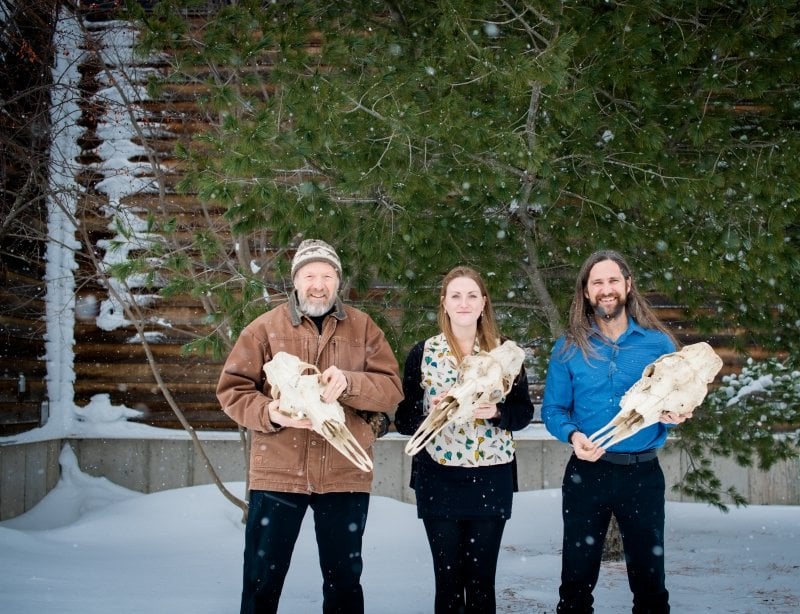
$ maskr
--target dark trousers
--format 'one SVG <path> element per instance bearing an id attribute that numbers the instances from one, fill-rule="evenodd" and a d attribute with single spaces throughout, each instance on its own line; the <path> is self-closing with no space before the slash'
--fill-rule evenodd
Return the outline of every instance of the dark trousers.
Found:
<path id="1" fill-rule="evenodd" d="M 370 495 L 366 493 L 297 494 L 271 491 L 251 491 L 245 537 L 244 566 L 241 614 L 275 614 L 294 548 L 306 510 L 310 506 L 313 511 L 316 538 L 323 579 L 323 613 L 328 614 L 362 614 L 364 610 L 363 594 L 360 579 L 363 565 L 361 551 Z"/>
<path id="2" fill-rule="evenodd" d="M 436 591 L 434 609 L 435 614 L 494 614 L 496 610 L 495 603 L 495 578 L 501 540 L 506 519 L 491 517 L 474 519 L 423 519 L 433 558 Z"/>
<path id="3" fill-rule="evenodd" d="M 617 519 L 622 537 L 630 589 L 633 594 L 633 614 L 669 613 L 668 592 L 665 586 L 664 555 L 664 530 L 665 484 L 663 473 L 657 459 L 630 465 L 616 465 L 601 460 L 594 463 L 583 461 L 572 456 L 567 466 L 562 486 L 562 513 L 564 526 L 559 613 L 592 613 L 593 593 L 598 579 L 604 542 L 612 512 Z"/>

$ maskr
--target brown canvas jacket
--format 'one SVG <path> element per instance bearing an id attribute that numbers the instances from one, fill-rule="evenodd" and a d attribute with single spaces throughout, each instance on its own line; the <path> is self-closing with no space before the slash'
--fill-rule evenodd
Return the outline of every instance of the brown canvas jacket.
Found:
<path id="1" fill-rule="evenodd" d="M 370 492 L 373 475 L 359 470 L 317 433 L 306 429 L 277 428 L 269 420 L 267 406 L 272 399 L 262 366 L 280 351 L 291 353 L 323 370 L 333 364 L 345 372 L 348 382 L 347 391 L 338 399 L 345 409 L 346 425 L 371 457 L 375 435 L 367 422 L 352 410 L 363 410 L 393 413 L 402 396 L 398 364 L 382 331 L 366 313 L 337 301 L 334 312 L 325 319 L 320 336 L 314 322 L 299 313 L 294 293 L 290 301 L 260 316 L 243 330 L 225 364 L 217 386 L 217 396 L 224 412 L 239 424 L 251 430 L 252 440 L 250 459 L 249 488 L 255 490 L 271 490 L 297 493 Z"/>

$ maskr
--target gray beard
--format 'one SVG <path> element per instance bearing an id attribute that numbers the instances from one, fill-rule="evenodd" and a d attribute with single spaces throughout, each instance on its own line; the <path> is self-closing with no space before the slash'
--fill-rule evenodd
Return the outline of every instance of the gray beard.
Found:
<path id="1" fill-rule="evenodd" d="M 310 304 L 303 298 L 298 297 L 299 299 L 299 307 L 301 312 L 311 317 L 318 317 L 327 313 L 335 303 L 336 298 L 334 295 L 328 303 L 320 305 L 321 304 Z"/>

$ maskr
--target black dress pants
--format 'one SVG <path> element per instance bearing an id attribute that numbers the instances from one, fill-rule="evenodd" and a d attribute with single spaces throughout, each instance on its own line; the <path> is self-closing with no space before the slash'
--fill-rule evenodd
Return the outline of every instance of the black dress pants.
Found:
<path id="1" fill-rule="evenodd" d="M 657 459 L 629 465 L 619 465 L 601 460 L 593 463 L 580 460 L 573 455 L 567 465 L 562 486 L 562 514 L 564 526 L 559 613 L 593 613 L 593 592 L 598 580 L 604 541 L 612 513 L 617 517 L 623 542 L 629 585 L 633 595 L 632 613 L 637 614 L 664 614 L 669 612 L 668 592 L 665 585 L 664 548 L 665 484 L 663 473 Z"/>
<path id="2" fill-rule="evenodd" d="M 323 580 L 323 613 L 328 614 L 363 614 L 364 602 L 360 578 L 363 566 L 361 550 L 369 502 L 369 493 L 298 494 L 269 491 L 251 491 L 245 542 L 241 614 L 275 614 L 294 548 L 306 510 L 310 506 L 313 511 L 315 531 Z"/>
<path id="3" fill-rule="evenodd" d="M 495 580 L 499 551 L 506 521 L 501 516 L 469 519 L 452 519 L 422 518 L 433 557 L 435 581 L 435 591 L 434 614 L 492 614 L 496 613 Z"/>

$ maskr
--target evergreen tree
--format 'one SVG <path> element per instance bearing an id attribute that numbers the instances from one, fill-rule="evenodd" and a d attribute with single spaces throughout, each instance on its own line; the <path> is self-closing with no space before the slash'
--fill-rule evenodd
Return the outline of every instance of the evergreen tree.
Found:
<path id="1" fill-rule="evenodd" d="M 196 345 L 220 352 L 250 319 L 289 288 L 287 249 L 302 236 L 323 238 L 336 246 L 346 264 L 348 291 L 388 329 L 399 354 L 435 328 L 436 290 L 442 274 L 456 264 L 471 264 L 486 275 L 506 334 L 541 348 L 540 357 L 561 329 L 580 261 L 598 247 L 616 248 L 631 258 L 640 286 L 686 308 L 693 328 L 705 335 L 720 330 L 742 349 L 756 343 L 770 350 L 795 351 L 800 341 L 798 202 L 800 179 L 798 20 L 795 3 L 722 0 L 615 2 L 442 0 L 427 2 L 353 0 L 331 3 L 237 1 L 200 20 L 189 0 L 172 0 L 140 13 L 144 53 L 163 52 L 169 75 L 152 89 L 177 94 L 187 83 L 204 89 L 200 107 L 214 127 L 179 147 L 184 173 L 178 189 L 196 195 L 208 211 L 222 211 L 225 224 L 193 229 L 192 251 L 167 241 L 159 246 L 162 292 L 191 292 L 204 300 L 219 331 Z M 181 229 L 176 219 L 153 219 L 154 228 L 171 237 Z M 118 272 L 151 267 L 144 257 Z"/>
<path id="2" fill-rule="evenodd" d="M 645 286 L 705 315 L 698 324 L 725 322 L 746 332 L 739 339 L 792 348 L 797 340 L 797 225 L 797 101 L 796 18 L 789 3 L 695 2 L 491 2 L 463 0 L 417 3 L 355 1 L 331 3 L 239 2 L 223 8 L 199 29 L 167 1 L 145 18 L 147 47 L 168 50 L 171 81 L 205 82 L 208 94 L 202 108 L 218 118 L 214 132 L 201 134 L 181 152 L 188 169 L 182 186 L 210 205 L 223 207 L 232 233 L 246 239 L 267 232 L 263 247 L 280 248 L 309 233 L 329 239 L 343 252 L 354 288 L 364 291 L 377 281 L 399 290 L 404 305 L 434 309 L 433 287 L 444 270 L 463 261 L 485 272 L 507 313 L 519 315 L 516 334 L 529 338 L 558 333 L 577 264 L 591 249 L 610 245 L 631 256 Z M 203 236 L 204 251 L 213 259 L 230 251 L 230 241 Z M 428 317 L 418 324 L 403 322 L 404 345 L 433 325 Z M 286 261 L 277 259 L 274 273 L 286 275 Z"/>

